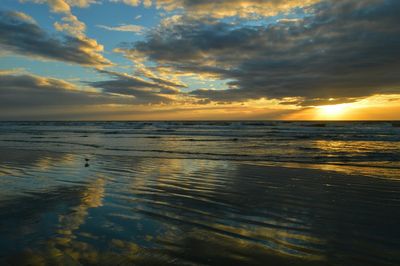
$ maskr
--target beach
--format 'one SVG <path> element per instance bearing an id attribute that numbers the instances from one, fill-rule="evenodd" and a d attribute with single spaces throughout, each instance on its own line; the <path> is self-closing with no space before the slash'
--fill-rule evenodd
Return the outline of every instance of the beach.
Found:
<path id="1" fill-rule="evenodd" d="M 45 123 L 42 127 L 35 124 L 17 124 L 10 134 L 10 125 L 0 131 L 2 137 L 0 159 L 0 259 L 1 265 L 234 265 L 394 265 L 400 264 L 399 235 L 400 179 L 396 178 L 396 160 L 386 164 L 375 159 L 373 163 L 357 160 L 313 164 L 307 157 L 307 145 L 301 137 L 299 150 L 306 162 L 262 159 L 260 152 L 273 153 L 273 149 L 265 150 L 266 143 L 271 142 L 271 147 L 288 143 L 265 137 L 263 146 L 253 153 L 229 154 L 229 150 L 244 148 L 247 144 L 261 141 L 258 135 L 248 136 L 258 126 L 258 134 L 267 129 L 265 125 L 251 125 L 251 129 L 226 130 L 229 136 L 221 136 L 221 130 L 212 131 L 185 126 L 191 137 L 173 135 L 179 128 L 157 131 L 138 135 L 125 124 L 123 130 L 120 125 L 101 131 L 99 124 L 57 125 Z M 194 142 L 191 150 L 184 154 L 185 144 Z M 215 151 L 217 145 L 221 154 L 228 154 L 217 157 Z M 312 127 L 314 129 L 327 131 L 326 127 Z M 139 146 L 144 139 L 150 141 L 145 145 Z M 172 152 L 164 153 L 156 151 L 162 149 Z M 73 133 L 80 137 L 73 140 Z M 396 152 L 388 155 L 396 158 Z"/>
<path id="2" fill-rule="evenodd" d="M 110 155 L 90 155 L 79 153 L 14 149 L 2 148 L 0 159 L 1 190 L 0 195 L 1 265 L 8 265 L 130 265 L 387 265 L 395 265 L 400 262 L 398 238 L 400 233 L 398 226 L 398 217 L 400 180 L 389 178 L 379 178 L 315 169 L 261 165 L 248 161 L 166 158 L 146 158 Z"/>

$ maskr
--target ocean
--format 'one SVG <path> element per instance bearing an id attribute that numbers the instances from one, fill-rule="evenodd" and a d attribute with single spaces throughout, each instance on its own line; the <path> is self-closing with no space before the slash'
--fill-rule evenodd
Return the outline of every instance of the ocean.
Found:
<path id="1" fill-rule="evenodd" d="M 0 122 L 0 265 L 11 265 L 227 265 L 400 265 L 400 135 L 400 123 L 395 121 L 378 122 L 224 121 L 190 121 L 138 122 Z"/>

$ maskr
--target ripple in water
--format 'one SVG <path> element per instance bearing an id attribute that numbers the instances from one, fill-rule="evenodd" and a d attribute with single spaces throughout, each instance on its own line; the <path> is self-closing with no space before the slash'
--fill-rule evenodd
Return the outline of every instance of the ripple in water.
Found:
<path id="1" fill-rule="evenodd" d="M 91 155 L 88 168 L 84 166 L 86 156 L 68 153 L 12 151 L 5 149 L 0 159 L 0 235 L 0 263 L 6 265 L 66 264 L 77 265 L 289 265 L 398 265 L 400 261 L 399 227 L 400 181 L 395 179 L 369 177 L 361 175 L 350 175 L 311 169 L 273 167 L 238 161 L 127 157 L 123 156 Z"/>

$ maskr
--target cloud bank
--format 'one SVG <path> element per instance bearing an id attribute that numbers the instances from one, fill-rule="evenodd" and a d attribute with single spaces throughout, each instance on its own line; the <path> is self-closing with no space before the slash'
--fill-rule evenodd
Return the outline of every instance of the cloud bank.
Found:
<path id="1" fill-rule="evenodd" d="M 296 98 L 298 103 L 304 105 L 325 103 L 329 100 L 344 102 L 375 94 L 400 93 L 400 52 L 398 48 L 400 43 L 400 18 L 400 2 L 395 0 L 371 0 L 361 1 L 344 0 L 342 1 L 325 1 L 314 5 L 312 15 L 300 19 L 283 20 L 264 26 L 256 26 L 223 22 L 219 20 L 209 20 L 190 18 L 183 16 L 174 19 L 172 23 L 165 23 L 147 35 L 146 40 L 132 44 L 131 48 L 126 53 L 139 54 L 160 67 L 172 69 L 178 73 L 188 73 L 200 76 L 212 75 L 228 82 L 229 90 L 195 90 L 190 94 L 196 97 L 220 102 L 239 101 L 262 98 L 279 99 L 290 97 Z M 202 1 L 194 1 L 200 5 Z M 286 1 L 272 1 L 276 3 Z"/>
<path id="2" fill-rule="evenodd" d="M 11 108 L 31 108 L 40 107 L 61 106 L 72 107 L 70 106 L 92 105 L 112 103 L 129 103 L 128 100 L 97 92 L 80 90 L 76 85 L 63 80 L 38 76 L 24 73 L 16 73 L 0 72 L 0 102 L 1 110 L 5 110 Z"/>

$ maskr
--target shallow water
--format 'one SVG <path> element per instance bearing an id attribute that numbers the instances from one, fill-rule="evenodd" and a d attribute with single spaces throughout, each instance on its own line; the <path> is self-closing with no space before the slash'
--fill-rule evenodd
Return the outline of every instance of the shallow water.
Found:
<path id="1" fill-rule="evenodd" d="M 158 145 L 161 150 L 189 150 L 188 159 L 170 152 L 167 156 L 153 151 L 145 155 L 118 152 L 115 148 L 119 137 L 117 133 L 105 134 L 110 124 L 95 124 L 91 130 L 86 123 L 86 133 L 75 133 L 82 124 L 50 125 L 46 123 L 39 127 L 28 124 L 7 128 L 2 126 L 0 166 L 0 265 L 25 265 L 29 264 L 112 265 L 400 265 L 400 212 L 400 179 L 396 177 L 397 156 L 395 134 L 391 140 L 378 140 L 387 144 L 379 147 L 367 142 L 368 149 L 388 153 L 393 157 L 373 163 L 365 160 L 332 163 L 328 157 L 318 162 L 301 163 L 293 161 L 289 168 L 275 167 L 283 163 L 262 160 L 250 152 L 248 160 L 236 159 L 233 146 L 239 141 L 216 141 L 203 149 L 210 150 L 220 148 L 219 152 L 232 153 L 230 157 L 195 158 L 198 142 L 191 147 L 182 145 L 193 141 L 172 140 L 170 135 L 144 142 L 145 136 L 156 136 L 153 130 L 140 137 L 121 138 L 120 146 L 126 145 L 131 149 L 141 145 L 147 149 L 156 150 L 152 145 Z M 345 148 L 334 144 L 337 140 L 324 139 L 331 145 L 325 150 L 340 149 L 345 152 Z M 74 134 L 85 134 L 76 144 L 72 144 Z M 51 139 L 56 137 L 69 144 L 52 143 Z M 33 140 L 26 145 L 17 140 Z M 322 126 L 306 126 L 314 130 Z M 347 154 L 360 152 L 348 149 Z M 34 142 L 40 135 L 42 142 Z M 83 144 L 98 146 L 85 148 Z M 91 159 L 85 167 L 85 158 Z M 255 133 L 249 129 L 246 135 Z M 309 138 L 317 139 L 316 133 Z M 240 133 L 233 138 L 241 139 Z"/>
<path id="2" fill-rule="evenodd" d="M 271 164 L 294 163 L 304 166 L 311 164 L 320 168 L 332 167 L 339 164 L 336 170 L 361 171 L 365 174 L 376 173 L 376 177 L 389 177 L 396 178 L 400 169 L 400 129 L 399 122 L 241 122 L 218 122 L 206 121 L 204 122 L 4 122 L 0 123 L 0 147 L 17 148 L 106 155 L 118 155 L 156 158 L 187 158 L 262 162 Z M 376 169 L 362 170 L 366 166 Z"/>

